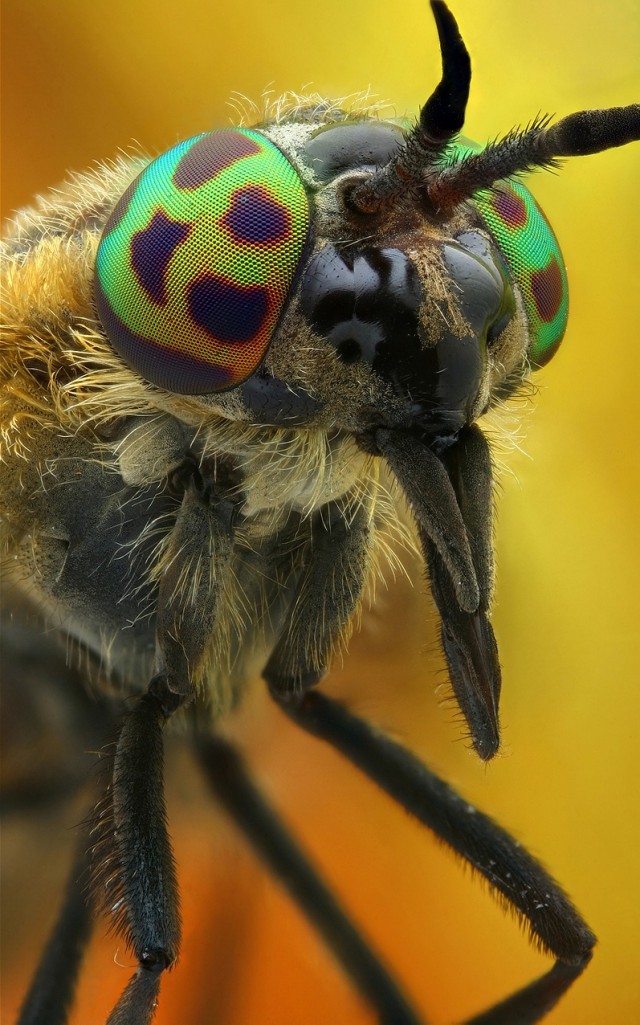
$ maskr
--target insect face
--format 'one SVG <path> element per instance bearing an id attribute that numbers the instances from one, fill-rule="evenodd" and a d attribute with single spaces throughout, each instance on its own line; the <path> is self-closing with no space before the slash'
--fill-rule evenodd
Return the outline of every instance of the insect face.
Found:
<path id="1" fill-rule="evenodd" d="M 92 914 L 79 899 L 78 877 L 88 869 L 97 903 L 125 938 L 138 966 L 109 1021 L 146 1025 L 155 1009 L 161 973 L 177 959 L 180 937 L 176 874 L 167 830 L 163 790 L 162 733 L 180 708 L 194 728 L 193 751 L 213 790 L 272 870 L 295 895 L 384 1023 L 416 1025 L 420 1018 L 345 917 L 259 794 L 216 724 L 244 695 L 245 661 L 258 651 L 269 694 L 296 724 L 333 745 L 470 863 L 524 919 L 557 964 L 542 979 L 482 1015 L 484 1025 L 540 1021 L 588 962 L 595 938 L 561 889 L 525 850 L 403 749 L 316 689 L 346 639 L 397 516 L 387 497 L 390 477 L 413 517 L 411 538 L 429 571 L 453 691 L 477 754 L 487 761 L 498 751 L 501 674 L 490 615 L 493 591 L 492 460 L 477 418 L 519 389 L 531 369 L 547 363 L 560 343 L 568 313 L 566 276 L 556 239 L 528 191 L 512 177 L 526 170 L 632 141 L 640 134 L 638 106 L 574 114 L 552 125 L 543 119 L 483 150 L 461 140 L 471 63 L 455 21 L 443 2 L 433 0 L 443 62 L 442 77 L 413 126 L 322 103 L 286 109 L 252 127 L 216 130 L 188 139 L 154 161 L 125 161 L 73 186 L 20 219 L 7 247 L 11 304 L 2 380 L 3 507 L 8 565 L 17 587 L 108 664 L 128 695 L 106 785 L 82 840 L 66 906 L 83 909 L 64 930 L 63 965 L 52 948 L 40 979 L 62 977 L 69 990 Z M 36 979 L 22 1014 L 26 1025 L 33 1001 L 65 1001 Z M 208 701 L 206 724 L 194 706 Z"/>
<path id="2" fill-rule="evenodd" d="M 516 184 L 443 217 L 412 191 L 374 217 L 350 207 L 348 192 L 383 162 L 399 158 L 407 137 L 398 124 L 356 119 L 343 112 L 309 111 L 306 122 L 262 125 L 259 131 L 221 130 L 181 144 L 153 162 L 126 191 L 109 218 L 97 253 L 95 305 L 114 348 L 144 379 L 173 392 L 204 396 L 246 386 L 233 396 L 236 417 L 279 425 L 336 426 L 362 435 L 383 426 L 410 429 L 443 448 L 525 372 L 529 359 L 544 363 L 559 342 L 566 322 L 566 279 L 556 241 L 528 191 Z M 203 399 L 207 404 L 229 412 L 228 402 Z"/>

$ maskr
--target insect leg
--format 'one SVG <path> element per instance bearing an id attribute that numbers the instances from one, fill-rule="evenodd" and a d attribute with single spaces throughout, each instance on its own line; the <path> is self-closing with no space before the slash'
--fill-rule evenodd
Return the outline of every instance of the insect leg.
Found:
<path id="1" fill-rule="evenodd" d="M 367 505 L 359 504 L 354 513 L 349 514 L 336 503 L 331 501 L 314 521 L 310 553 L 292 603 L 287 626 L 277 642 L 263 673 L 270 686 L 282 694 L 296 694 L 318 682 L 325 672 L 361 597 L 370 538 L 370 511 Z"/>
<path id="2" fill-rule="evenodd" d="M 595 938 L 564 892 L 541 865 L 502 828 L 467 802 L 408 751 L 325 695 L 313 690 L 294 701 L 282 702 L 283 709 L 304 729 L 331 744 L 481 874 L 510 908 L 527 921 L 533 938 L 560 962 L 541 978 L 500 1005 L 473 1019 L 466 1025 L 532 1025 L 543 1017 L 590 960 Z"/>
<path id="3" fill-rule="evenodd" d="M 108 1025 L 146 1025 L 152 1018 L 159 989 L 161 972 L 176 961 L 180 939 L 180 923 L 175 866 L 167 827 L 163 777 L 163 729 L 167 716 L 161 702 L 150 689 L 127 714 L 116 746 L 112 779 L 104 800 L 96 809 L 92 853 L 95 864 L 91 886 L 104 908 L 110 912 L 115 929 L 122 933 L 139 962 L 139 966 L 109 1018 Z"/>
<path id="4" fill-rule="evenodd" d="M 206 778 L 214 793 L 246 835 L 256 851 L 320 934 L 358 988 L 377 1010 L 381 1025 L 427 1025 L 409 1006 L 394 982 L 347 917 L 329 890 L 317 874 L 286 828 L 266 802 L 251 780 L 238 754 L 230 744 L 217 737 L 201 734 L 196 741 L 197 755 Z"/>
<path id="5" fill-rule="evenodd" d="M 171 715 L 192 698 L 206 659 L 206 649 L 215 621 L 224 570 L 233 550 L 233 505 L 215 493 L 213 484 L 204 483 L 196 467 L 190 467 L 182 502 L 165 556 L 157 609 L 157 671 L 147 691 L 127 714 L 116 747 L 111 785 L 96 813 L 93 854 L 97 864 L 92 883 L 104 906 L 140 964 L 108 1019 L 108 1025 L 147 1025 L 153 1019 L 162 972 L 174 964 L 179 952 L 181 926 L 174 860 L 167 826 L 163 773 L 163 727 Z"/>
<path id="6" fill-rule="evenodd" d="M 41 957 L 20 1010 L 17 1025 L 65 1025 L 84 953 L 92 931 L 93 917 L 85 891 L 86 887 L 88 863 L 87 852 L 87 838 L 84 831 L 77 847 L 60 912 Z"/>
<path id="7" fill-rule="evenodd" d="M 465 1021 L 461 1025 L 535 1025 L 549 1013 L 585 968 L 591 957 L 587 957 L 584 961 L 577 965 L 571 965 L 558 961 L 549 971 L 529 985 L 522 988 L 505 1000 L 474 1017 Z"/>
<path id="8" fill-rule="evenodd" d="M 187 463 L 183 470 L 187 476 L 184 493 L 177 521 L 171 535 L 170 545 L 162 560 L 157 614 L 158 660 L 169 689 L 181 702 L 192 697 L 195 689 L 204 679 L 225 579 L 233 551 L 237 502 L 222 493 L 228 489 L 219 481 L 204 480 L 195 464 Z"/>

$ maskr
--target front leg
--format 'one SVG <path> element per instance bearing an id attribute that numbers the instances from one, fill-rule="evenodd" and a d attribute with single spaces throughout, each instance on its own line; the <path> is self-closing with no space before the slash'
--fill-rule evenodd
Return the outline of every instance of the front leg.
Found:
<path id="1" fill-rule="evenodd" d="M 556 958 L 556 964 L 546 973 L 499 1004 L 468 1021 L 463 1025 L 537 1025 L 554 1006 L 589 962 L 596 939 L 565 893 L 539 862 L 519 843 L 495 822 L 466 801 L 408 750 L 324 694 L 315 691 L 280 704 L 288 715 L 305 730 L 334 747 L 457 854 L 474 870 L 482 875 L 497 894 L 529 928 L 534 941 Z"/>
<path id="2" fill-rule="evenodd" d="M 192 698 L 206 676 L 222 600 L 234 551 L 235 525 L 238 502 L 230 497 L 231 483 L 213 482 L 203 477 L 195 463 L 188 462 L 174 477 L 175 483 L 184 487 L 181 506 L 158 570 L 159 588 L 157 611 L 157 670 L 164 680 L 163 686 L 176 695 L 176 701 L 181 704 Z"/>
<path id="3" fill-rule="evenodd" d="M 369 505 L 360 501 L 354 509 L 337 502 L 329 502 L 315 517 L 303 567 L 292 601 L 287 623 L 262 673 L 273 692 L 283 698 L 297 694 L 316 684 L 327 670 L 337 649 L 347 639 L 351 620 L 360 604 L 370 561 L 372 542 L 371 512 Z"/>
<path id="4" fill-rule="evenodd" d="M 97 809 L 92 838 L 93 890 L 140 964 L 109 1017 L 107 1025 L 149 1025 L 155 1012 L 161 976 L 178 958 L 181 932 L 178 891 L 174 860 L 168 829 L 164 791 L 164 725 L 177 709 L 191 701 L 206 669 L 211 636 L 215 629 L 227 569 L 233 553 L 235 509 L 231 501 L 219 494 L 214 483 L 205 484 L 197 468 L 189 463 L 181 507 L 164 554 L 157 606 L 157 669 L 145 693 L 127 713 L 116 745 L 112 774 L 103 799 Z"/>

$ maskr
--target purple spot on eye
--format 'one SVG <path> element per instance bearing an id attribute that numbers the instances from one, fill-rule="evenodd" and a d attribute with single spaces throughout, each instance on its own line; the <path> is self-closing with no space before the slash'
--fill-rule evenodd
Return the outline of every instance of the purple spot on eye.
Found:
<path id="1" fill-rule="evenodd" d="M 558 262 L 553 256 L 546 267 L 531 274 L 531 287 L 537 311 L 541 319 L 548 323 L 552 322 L 559 310 L 563 299 L 563 284 L 561 272 Z"/>
<path id="2" fill-rule="evenodd" d="M 103 291 L 97 276 L 95 282 L 96 307 L 100 321 L 115 350 L 130 367 L 146 380 L 169 391 L 182 394 L 203 394 L 223 391 L 238 384 L 238 372 L 232 368 L 220 365 L 211 358 L 199 357 L 196 353 L 181 352 L 171 348 L 171 341 L 162 342 L 142 335 L 130 329 L 115 312 Z"/>
<path id="3" fill-rule="evenodd" d="M 491 199 L 492 206 L 497 214 L 508 227 L 515 229 L 525 226 L 528 218 L 526 204 L 522 197 L 512 189 L 505 188 L 503 191 L 499 191 L 494 194 Z"/>
<path id="4" fill-rule="evenodd" d="M 193 283 L 189 290 L 189 308 L 194 321 L 222 342 L 242 344 L 254 341 L 261 329 L 269 309 L 269 297 L 266 289 L 259 286 L 243 287 L 222 279 L 207 275 Z"/>
<path id="5" fill-rule="evenodd" d="M 177 188 L 184 190 L 194 190 L 214 178 L 223 170 L 242 158 L 260 153 L 261 149 L 254 140 L 235 129 L 223 129 L 207 134 L 192 145 L 179 161 L 172 175 L 172 181 Z"/>
<path id="6" fill-rule="evenodd" d="M 290 215 L 287 209 L 278 203 L 263 187 L 251 185 L 233 191 L 230 207 L 220 221 L 229 231 L 237 244 L 251 243 L 259 245 L 272 245 L 287 238 L 290 232 Z"/>
<path id="7" fill-rule="evenodd" d="M 153 302 L 163 306 L 167 300 L 165 289 L 165 273 L 176 247 L 186 239 L 190 231 L 190 226 L 170 219 L 163 210 L 157 210 L 146 228 L 134 233 L 130 242 L 131 265 L 138 281 Z"/>

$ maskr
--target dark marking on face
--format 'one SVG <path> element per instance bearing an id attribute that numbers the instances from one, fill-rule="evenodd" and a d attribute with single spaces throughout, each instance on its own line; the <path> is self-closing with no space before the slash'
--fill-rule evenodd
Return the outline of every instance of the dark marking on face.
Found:
<path id="1" fill-rule="evenodd" d="M 346 338 L 338 344 L 337 349 L 338 355 L 342 362 L 347 363 L 357 362 L 362 356 L 362 348 L 359 342 L 353 338 Z"/>
<path id="2" fill-rule="evenodd" d="M 299 387 L 293 387 L 284 381 L 261 371 L 247 380 L 241 387 L 241 398 L 251 414 L 254 423 L 277 426 L 291 426 L 302 425 L 309 422 L 313 416 L 323 405 L 321 401 L 312 397 L 307 391 Z"/>
<path id="3" fill-rule="evenodd" d="M 371 247 L 358 251 L 327 245 L 312 258 L 302 279 L 301 300 L 303 311 L 316 331 L 327 339 L 345 365 L 360 362 L 368 363 L 373 373 L 387 382 L 404 402 L 406 423 L 431 436 L 454 435 L 467 420 L 470 404 L 475 396 L 482 370 L 482 358 L 479 341 L 474 335 L 463 339 L 444 329 L 436 344 L 427 344 L 420 318 L 422 307 L 422 287 L 418 272 L 407 254 L 398 249 Z M 377 414 L 373 409 L 368 415 L 373 426 Z M 435 309 L 432 315 L 441 317 L 444 313 Z"/>
<path id="4" fill-rule="evenodd" d="M 416 270 L 403 252 L 397 250 L 372 247 L 360 252 L 328 245 L 313 257 L 305 271 L 302 288 L 303 310 L 316 330 L 327 336 L 346 363 L 359 358 L 374 366 L 381 355 L 380 345 L 396 344 L 400 353 L 409 338 L 417 338 L 417 318 L 422 292 Z"/>

